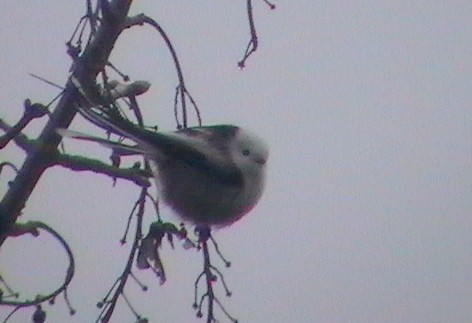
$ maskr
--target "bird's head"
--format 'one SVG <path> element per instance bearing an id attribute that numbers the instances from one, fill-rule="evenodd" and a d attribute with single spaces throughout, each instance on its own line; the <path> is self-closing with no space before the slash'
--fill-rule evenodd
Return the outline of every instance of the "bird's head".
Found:
<path id="1" fill-rule="evenodd" d="M 232 148 L 234 161 L 240 167 L 250 171 L 251 170 L 259 172 L 264 169 L 269 155 L 268 145 L 263 140 L 253 133 L 240 128 L 234 139 L 234 144 Z"/>

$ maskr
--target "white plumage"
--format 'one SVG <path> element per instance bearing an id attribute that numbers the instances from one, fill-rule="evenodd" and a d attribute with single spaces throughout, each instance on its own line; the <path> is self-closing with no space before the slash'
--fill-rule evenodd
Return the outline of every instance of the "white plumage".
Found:
<path id="1" fill-rule="evenodd" d="M 264 186 L 266 163 L 269 155 L 267 145 L 257 136 L 239 127 L 231 125 L 222 125 L 190 128 L 168 133 L 150 131 L 137 126 L 126 120 L 116 113 L 98 113 L 90 109 L 82 109 L 81 113 L 89 120 L 110 131 L 130 139 L 138 146 L 130 146 L 64 129 L 56 130 L 61 135 L 100 143 L 104 145 L 144 154 L 149 161 L 162 199 L 184 220 L 199 226 L 226 226 L 238 220 L 253 208 L 260 199 Z"/>

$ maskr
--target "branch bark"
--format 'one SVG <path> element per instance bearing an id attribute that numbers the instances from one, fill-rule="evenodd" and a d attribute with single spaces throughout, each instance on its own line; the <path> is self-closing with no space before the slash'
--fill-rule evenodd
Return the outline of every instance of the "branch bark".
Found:
<path id="1" fill-rule="evenodd" d="M 122 179 L 130 181 L 141 187 L 148 187 L 151 185 L 148 179 L 152 174 L 143 169 L 127 168 L 120 168 L 106 164 L 98 160 L 87 158 L 84 157 L 58 153 L 54 162 L 54 164 L 76 171 L 89 171 L 106 175 L 114 179 Z"/>
<path id="2" fill-rule="evenodd" d="M 50 166 L 61 139 L 59 135 L 55 133 L 56 128 L 68 128 L 76 113 L 74 107 L 77 91 L 69 79 L 65 87 L 64 93 L 51 116 L 49 121 L 37 140 L 38 144 L 28 155 L 18 174 L 12 182 L 0 205 L 0 248 L 8 235 L 9 228 L 16 221 L 44 171 Z M 102 16 L 102 22 L 91 41 L 86 47 L 82 55 L 73 62 L 71 70 L 73 75 L 85 86 L 94 84 L 96 76 L 102 71 L 114 46 L 115 42 L 122 31 L 132 1 L 128 0 L 101 0 Z"/>

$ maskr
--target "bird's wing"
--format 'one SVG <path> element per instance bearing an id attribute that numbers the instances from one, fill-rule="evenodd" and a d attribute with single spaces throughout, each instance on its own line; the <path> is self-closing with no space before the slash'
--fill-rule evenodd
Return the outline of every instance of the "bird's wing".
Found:
<path id="1" fill-rule="evenodd" d="M 242 174 L 240 170 L 233 161 L 227 146 L 214 146 L 210 143 L 199 139 L 186 137 L 185 135 L 163 134 L 149 139 L 154 139 L 155 144 L 163 152 L 172 159 L 180 160 L 200 171 L 206 173 L 207 175 L 227 184 L 231 184 L 238 185 L 242 183 Z"/>
<path id="2" fill-rule="evenodd" d="M 90 108 L 79 108 L 79 112 L 90 121 L 106 130 L 130 139 L 136 142 L 145 155 L 158 161 L 163 159 L 172 160 L 179 160 L 221 181 L 228 183 L 240 184 L 242 180 L 242 175 L 240 171 L 233 162 L 226 143 L 237 130 L 236 126 L 226 126 L 198 127 L 185 129 L 172 133 L 165 133 L 152 131 L 142 128 L 123 118 L 119 112 L 111 109 L 101 113 L 96 112 Z M 101 144 L 109 146 L 106 142 Z"/>

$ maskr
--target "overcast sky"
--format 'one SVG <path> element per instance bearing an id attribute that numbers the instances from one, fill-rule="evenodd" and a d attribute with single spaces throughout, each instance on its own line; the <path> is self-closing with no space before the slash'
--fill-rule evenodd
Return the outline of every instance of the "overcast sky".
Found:
<path id="1" fill-rule="evenodd" d="M 469 322 L 472 315 L 472 1 L 447 1 L 277 1 L 277 10 L 270 11 L 262 1 L 254 0 L 254 13 L 261 46 L 242 71 L 236 68 L 249 39 L 244 1 L 173 1 L 135 0 L 132 13 L 144 12 L 159 21 L 174 43 L 184 70 L 187 86 L 198 103 L 205 124 L 233 123 L 254 129 L 271 144 L 267 188 L 259 205 L 237 224 L 214 233 L 224 254 L 233 262 L 229 270 L 215 257 L 214 262 L 222 271 L 234 295 L 229 299 L 216 287 L 225 308 L 241 322 Z M 42 220 L 65 236 L 76 254 L 77 272 L 68 294 L 78 314 L 70 318 L 61 297 L 54 306 L 45 306 L 51 322 L 94 322 L 100 312 L 95 306 L 122 271 L 130 245 L 119 246 L 128 215 L 140 191 L 129 182 L 119 181 L 115 188 L 107 177 L 55 168 L 47 170 L 27 204 L 21 220 Z M 48 103 L 58 90 L 27 75 L 32 72 L 63 86 L 71 63 L 64 46 L 85 9 L 82 1 L 0 1 L 0 77 L 1 117 L 12 124 L 21 116 L 23 99 Z M 158 124 L 161 130 L 173 130 L 173 92 L 177 82 L 171 59 L 161 39 L 151 28 L 141 27 L 125 32 L 110 60 L 134 80 L 148 80 L 153 86 L 139 101 L 148 124 Z M 163 255 L 169 280 L 161 287 L 151 272 L 137 272 L 138 278 L 150 288 L 144 294 L 131 280 L 125 292 L 138 311 L 152 322 L 197 322 L 193 308 L 193 283 L 201 269 L 201 254 L 178 247 L 174 251 L 164 247 Z M 32 297 L 60 284 L 66 265 L 64 253 L 45 234 L 38 238 L 23 237 L 7 241 L 0 252 L 0 272 L 12 287 Z M 107 160 L 109 151 L 92 144 L 67 141 L 67 151 Z M 24 154 L 11 144 L 0 152 L 0 161 L 8 160 L 21 166 Z M 112 322 L 135 322 L 132 314 L 121 300 Z M 45 121 L 34 121 L 25 132 L 33 137 L 39 133 Z M 16 314 L 11 322 L 29 322 L 33 309 Z M 0 193 L 5 193 L 12 172 L 1 173 Z M 71 128 L 86 131 L 92 128 L 78 118 Z M 5 318 L 10 308 L 0 308 L 0 320 Z M 147 209 L 147 224 L 155 218 L 151 209 Z M 215 313 L 225 323 L 222 312 Z"/>

